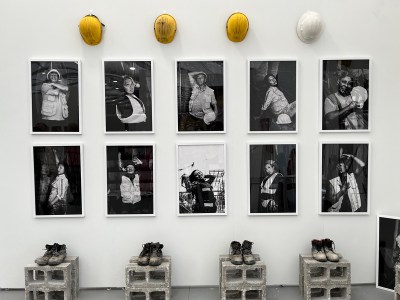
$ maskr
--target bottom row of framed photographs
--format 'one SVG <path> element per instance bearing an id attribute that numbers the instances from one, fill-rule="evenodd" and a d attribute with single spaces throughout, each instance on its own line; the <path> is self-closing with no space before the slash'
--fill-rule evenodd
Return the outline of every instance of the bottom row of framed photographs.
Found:
<path id="1" fill-rule="evenodd" d="M 176 204 L 178 216 L 213 215 L 226 215 L 228 206 L 227 189 L 226 143 L 177 144 L 176 186 L 177 190 Z M 248 191 L 248 215 L 298 215 L 298 190 L 297 143 L 278 143 L 270 144 L 250 143 L 248 147 L 247 187 Z M 84 216 L 83 185 L 83 157 L 81 144 L 33 145 L 34 199 L 35 217 L 75 217 Z M 105 192 L 107 216 L 155 216 L 155 144 L 110 144 L 105 146 L 106 168 L 106 183 Z M 320 144 L 320 181 L 319 214 L 369 214 L 369 167 L 370 147 L 369 143 L 328 142 Z"/>

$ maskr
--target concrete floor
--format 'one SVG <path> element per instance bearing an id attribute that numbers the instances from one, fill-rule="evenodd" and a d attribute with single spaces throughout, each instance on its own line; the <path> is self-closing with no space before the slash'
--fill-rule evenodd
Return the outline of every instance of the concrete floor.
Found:
<path id="1" fill-rule="evenodd" d="M 215 300 L 219 299 L 219 287 L 189 287 L 185 288 L 181 287 L 177 288 L 172 288 L 172 293 L 171 300 Z M 387 291 L 378 289 L 373 285 L 352 285 L 351 298 L 353 300 L 394 300 L 394 293 Z M 124 289 L 120 288 L 118 289 L 81 289 L 79 295 L 78 300 L 121 300 L 125 299 Z M 267 286 L 267 300 L 302 300 L 298 286 Z M 0 290 L 0 300 L 19 300 L 24 299 L 24 290 Z M 318 300 L 323 298 L 314 298 Z"/>

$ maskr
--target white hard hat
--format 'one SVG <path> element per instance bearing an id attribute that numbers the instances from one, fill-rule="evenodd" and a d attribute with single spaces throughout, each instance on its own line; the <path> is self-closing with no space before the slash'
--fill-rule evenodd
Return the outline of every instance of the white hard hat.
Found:
<path id="1" fill-rule="evenodd" d="M 312 11 L 308 11 L 302 15 L 299 20 L 297 26 L 297 34 L 300 40 L 305 43 L 311 43 L 315 41 L 320 35 L 322 31 L 323 25 L 321 17 L 319 13 Z"/>

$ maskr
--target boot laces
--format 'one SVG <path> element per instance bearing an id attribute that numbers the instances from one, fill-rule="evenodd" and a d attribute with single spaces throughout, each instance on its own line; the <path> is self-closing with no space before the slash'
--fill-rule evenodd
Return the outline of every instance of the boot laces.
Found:
<path id="1" fill-rule="evenodd" d="M 231 245 L 229 253 L 232 255 L 240 255 L 241 253 L 241 251 L 240 244 L 233 243 L 232 245 L 231 243 Z"/>

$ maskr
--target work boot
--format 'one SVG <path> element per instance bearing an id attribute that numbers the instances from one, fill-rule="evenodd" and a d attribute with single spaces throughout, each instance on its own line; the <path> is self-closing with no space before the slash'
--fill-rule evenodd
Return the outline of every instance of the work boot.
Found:
<path id="1" fill-rule="evenodd" d="M 255 259 L 253 255 L 251 250 L 252 248 L 253 242 L 251 242 L 247 240 L 246 240 L 244 241 L 243 242 L 241 248 L 242 251 L 243 261 L 246 265 L 251 265 L 255 264 Z"/>
<path id="2" fill-rule="evenodd" d="M 42 257 L 37 257 L 39 258 L 35 259 L 35 263 L 36 263 L 41 266 L 47 265 L 50 258 L 52 257 L 54 249 L 53 248 L 54 245 L 50 245 L 46 244 L 45 246 L 46 250 L 45 248 L 46 251 Z"/>
<path id="3" fill-rule="evenodd" d="M 236 241 L 232 241 L 230 245 L 230 259 L 231 263 L 235 265 L 239 265 L 243 264 L 243 259 L 241 251 L 241 245 L 240 243 Z"/>
<path id="4" fill-rule="evenodd" d="M 158 242 L 156 243 L 151 243 L 151 251 L 149 261 L 149 265 L 152 266 L 159 266 L 162 262 L 163 258 L 163 254 L 161 249 L 163 248 L 163 244 L 161 244 Z"/>
<path id="5" fill-rule="evenodd" d="M 51 266 L 55 266 L 61 264 L 64 260 L 67 255 L 66 249 L 66 245 L 64 244 L 60 245 L 56 243 L 55 243 L 53 247 L 54 249 L 52 257 L 49 259 L 48 264 Z"/>
<path id="6" fill-rule="evenodd" d="M 334 244 L 335 243 L 331 240 L 327 238 L 323 240 L 322 239 L 323 245 L 323 249 L 325 253 L 327 260 L 333 262 L 337 262 L 339 261 L 339 257 L 335 252 L 333 248 Z"/>
<path id="7" fill-rule="evenodd" d="M 312 239 L 312 257 L 316 260 L 322 262 L 326 262 L 327 260 L 323 247 L 323 241 L 314 239 L 313 241 Z"/>
<path id="8" fill-rule="evenodd" d="M 151 243 L 147 243 L 143 245 L 142 244 L 143 249 L 139 255 L 138 259 L 137 264 L 141 266 L 146 266 L 150 263 L 149 262 L 151 251 Z"/>

